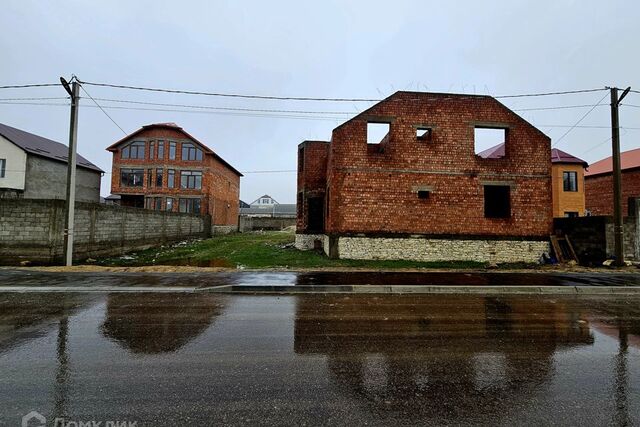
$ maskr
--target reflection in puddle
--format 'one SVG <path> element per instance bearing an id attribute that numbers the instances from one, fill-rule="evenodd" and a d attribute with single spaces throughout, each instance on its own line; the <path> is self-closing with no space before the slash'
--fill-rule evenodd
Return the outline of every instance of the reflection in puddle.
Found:
<path id="1" fill-rule="evenodd" d="M 167 294 L 112 294 L 107 297 L 106 318 L 101 328 L 104 336 L 117 342 L 125 348 L 134 353 L 144 353 L 149 354 L 171 352 L 178 350 L 209 327 L 215 318 L 220 315 L 224 308 L 219 298 L 211 294 L 197 294 L 188 296 Z"/>
<path id="2" fill-rule="evenodd" d="M 640 353 L 634 344 L 640 334 L 640 298 L 601 298 L 505 296 L 371 295 L 232 296 L 201 293 L 197 294 L 115 294 L 86 296 L 61 294 L 0 294 L 0 418 L 10 424 L 19 424 L 19 408 L 36 408 L 48 417 L 71 417 L 89 413 L 100 419 L 125 418 L 134 414 L 143 426 L 161 419 L 163 424 L 210 424 L 216 419 L 225 424 L 452 424 L 638 424 L 640 411 Z"/>

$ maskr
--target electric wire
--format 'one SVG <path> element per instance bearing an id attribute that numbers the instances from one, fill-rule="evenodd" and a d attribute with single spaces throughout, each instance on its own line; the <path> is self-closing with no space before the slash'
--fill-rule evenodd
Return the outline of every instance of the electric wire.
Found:
<path id="1" fill-rule="evenodd" d="M 88 93 L 84 87 L 80 83 L 80 87 L 83 91 L 96 105 L 111 121 L 116 126 L 123 132 L 123 134 L 127 135 L 127 132 L 114 120 L 94 98 Z"/>
<path id="2" fill-rule="evenodd" d="M 558 144 L 575 128 L 599 105 L 604 101 L 608 94 L 608 91 L 598 102 L 597 104 L 596 104 L 590 109 L 571 127 L 558 139 L 552 144 L 552 148 Z"/>

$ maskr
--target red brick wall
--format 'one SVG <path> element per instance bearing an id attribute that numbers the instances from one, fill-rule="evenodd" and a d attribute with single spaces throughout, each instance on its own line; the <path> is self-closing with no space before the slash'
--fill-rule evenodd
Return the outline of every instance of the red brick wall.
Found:
<path id="1" fill-rule="evenodd" d="M 306 231 L 307 218 L 308 214 L 306 207 L 306 200 L 310 197 L 324 197 L 326 189 L 327 165 L 329 146 L 329 142 L 319 141 L 305 141 L 298 146 L 298 189 L 297 208 L 298 212 L 297 219 L 297 229 L 300 233 Z"/>
<path id="2" fill-rule="evenodd" d="M 592 215 L 613 215 L 613 181 L 612 174 L 606 174 L 589 177 L 585 176 L 585 199 L 586 209 L 590 211 Z M 628 199 L 631 197 L 640 197 L 640 170 L 630 170 L 622 172 L 622 190 L 623 216 L 627 216 L 628 210 Z"/>
<path id="3" fill-rule="evenodd" d="M 178 129 L 173 129 L 169 127 L 158 127 L 144 130 L 122 143 L 119 147 L 123 146 L 134 140 L 146 141 L 145 159 L 120 159 L 120 149 L 113 150 L 111 186 L 111 193 L 125 195 L 143 195 L 149 197 L 174 197 L 174 210 L 178 211 L 178 201 L 179 197 L 201 196 L 201 214 L 212 214 L 212 224 L 217 225 L 236 225 L 239 208 L 239 191 L 240 177 L 212 154 L 204 153 L 202 161 L 190 161 L 181 159 L 182 143 L 187 142 L 198 144 Z M 120 168 L 135 168 L 144 169 L 143 187 L 120 187 Z M 202 189 L 180 189 L 180 170 L 199 170 L 203 172 Z M 164 160 L 150 158 L 149 142 L 159 139 L 164 140 Z M 163 168 L 163 184 L 161 188 L 155 186 L 156 168 Z M 176 141 L 176 160 L 169 160 L 169 141 Z M 168 188 L 168 169 L 175 169 L 174 188 Z M 152 186 L 148 186 L 148 169 L 152 169 Z"/>
<path id="4" fill-rule="evenodd" d="M 333 131 L 328 163 L 329 212 L 324 224 L 328 233 L 413 233 L 443 235 L 461 235 L 531 237 L 541 237 L 550 234 L 552 218 L 550 139 L 493 98 L 482 96 L 463 96 L 399 92 Z M 474 154 L 474 125 L 499 125 L 507 127 L 506 156 L 501 159 L 483 160 Z M 484 218 L 484 181 L 490 182 L 503 181 L 511 185 L 511 217 L 506 219 Z M 383 153 L 366 144 L 367 120 L 392 120 L 389 138 L 385 141 Z M 421 142 L 416 139 L 415 125 L 429 126 L 433 128 L 431 141 Z M 419 186 L 433 187 L 429 199 L 418 199 L 415 188 Z"/>

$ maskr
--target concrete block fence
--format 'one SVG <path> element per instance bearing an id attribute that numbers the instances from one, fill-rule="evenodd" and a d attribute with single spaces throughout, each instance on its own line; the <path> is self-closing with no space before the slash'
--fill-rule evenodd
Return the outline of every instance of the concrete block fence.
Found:
<path id="1" fill-rule="evenodd" d="M 74 259 L 85 259 L 90 257 L 119 255 L 130 251 L 143 249 L 188 238 L 211 236 L 211 218 L 190 214 L 148 210 L 93 203 L 76 203 L 75 218 Z M 1 199 L 0 204 L 0 264 L 13 264 L 26 260 L 36 263 L 57 263 L 62 261 L 63 253 L 65 205 L 63 200 L 11 199 Z"/>

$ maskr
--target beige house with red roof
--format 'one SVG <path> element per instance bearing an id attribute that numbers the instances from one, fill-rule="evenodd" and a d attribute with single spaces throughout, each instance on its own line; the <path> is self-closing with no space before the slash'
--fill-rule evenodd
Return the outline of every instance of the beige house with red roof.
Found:
<path id="1" fill-rule="evenodd" d="M 588 165 L 585 161 L 561 150 L 555 148 L 551 150 L 552 174 L 552 209 L 553 217 L 574 217 L 586 215 L 585 200 L 585 185 L 584 181 L 585 169 Z M 505 153 L 505 148 L 504 144 L 500 144 L 478 153 L 478 156 L 488 159 L 498 159 L 504 157 Z"/>

